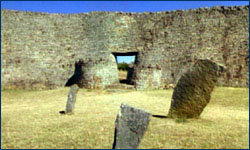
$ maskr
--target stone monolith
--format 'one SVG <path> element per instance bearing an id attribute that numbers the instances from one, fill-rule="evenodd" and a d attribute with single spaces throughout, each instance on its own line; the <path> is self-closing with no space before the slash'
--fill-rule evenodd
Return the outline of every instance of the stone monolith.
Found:
<path id="1" fill-rule="evenodd" d="M 172 96 L 171 105 L 168 115 L 168 118 L 194 118 L 199 117 L 203 110 L 209 102 L 211 93 L 213 90 L 217 80 L 221 72 L 223 71 L 224 67 L 217 64 L 207 59 L 203 60 L 197 60 L 193 66 L 185 73 L 182 76 L 179 80 L 175 88 Z"/>
<path id="2" fill-rule="evenodd" d="M 120 109 L 115 122 L 115 133 L 114 138 L 113 149 L 135 149 L 138 147 L 141 140 L 146 130 L 150 120 L 150 113 L 144 111 L 139 109 L 134 108 L 125 104 L 120 105 Z"/>
<path id="3" fill-rule="evenodd" d="M 76 96 L 79 89 L 78 85 L 74 84 L 75 85 L 72 85 L 68 95 L 68 98 L 66 106 L 66 112 L 64 113 L 72 113 L 74 112 L 74 108 L 76 100 Z"/>

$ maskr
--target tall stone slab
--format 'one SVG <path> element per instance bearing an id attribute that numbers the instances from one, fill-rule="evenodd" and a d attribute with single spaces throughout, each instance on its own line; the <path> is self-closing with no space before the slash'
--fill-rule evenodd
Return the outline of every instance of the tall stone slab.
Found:
<path id="1" fill-rule="evenodd" d="M 150 120 L 150 113 L 144 111 L 139 109 L 134 108 L 125 104 L 120 105 L 120 109 L 115 122 L 115 133 L 114 138 L 113 149 L 135 149 L 138 147 L 141 140 L 146 130 Z"/>
<path id="2" fill-rule="evenodd" d="M 192 118 L 199 117 L 203 110 L 209 102 L 210 100 L 210 96 L 213 90 L 217 80 L 221 72 L 223 71 L 224 67 L 217 64 L 209 60 L 205 59 L 206 60 L 197 60 L 193 66 L 185 73 L 182 76 L 179 80 L 174 90 L 172 97 L 171 106 L 168 115 L 169 118 Z"/>
<path id="3" fill-rule="evenodd" d="M 75 104 L 76 100 L 76 96 L 79 89 L 78 85 L 74 84 L 75 85 L 72 85 L 68 95 L 68 98 L 66 106 L 66 113 L 73 113 L 74 111 Z"/>

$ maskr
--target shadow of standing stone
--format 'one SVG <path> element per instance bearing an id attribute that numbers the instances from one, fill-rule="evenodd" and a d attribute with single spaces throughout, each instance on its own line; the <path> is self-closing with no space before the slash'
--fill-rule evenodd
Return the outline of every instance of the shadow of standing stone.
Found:
<path id="1" fill-rule="evenodd" d="M 66 114 L 75 112 L 74 111 L 74 109 L 76 100 L 76 96 L 79 89 L 78 85 L 75 84 L 71 86 L 68 96 L 67 104 L 66 105 L 66 109 L 65 113 L 64 111 L 59 112 L 62 114 L 64 113 Z"/>
<path id="2" fill-rule="evenodd" d="M 65 85 L 66 86 L 73 86 L 71 85 L 78 84 L 79 86 L 79 82 L 83 77 L 83 72 L 82 65 L 84 64 L 83 60 L 78 60 L 80 61 L 75 62 L 75 69 L 74 73 L 68 80 Z"/>
<path id="3" fill-rule="evenodd" d="M 125 104 L 121 104 L 120 109 L 115 122 L 115 133 L 114 138 L 113 149 L 135 149 L 138 147 L 141 140 L 146 130 L 150 120 L 150 113 L 146 112 L 142 110 L 131 107 Z"/>
<path id="4" fill-rule="evenodd" d="M 211 61 L 206 59 L 207 60 L 197 60 L 193 66 L 184 74 L 182 76 L 179 80 L 175 88 L 174 87 L 174 92 L 172 96 L 171 105 L 168 115 L 168 118 L 194 118 L 199 117 L 203 110 L 209 102 L 210 100 L 210 96 L 213 90 L 218 78 L 222 71 L 223 71 L 224 67 L 217 64 Z"/>

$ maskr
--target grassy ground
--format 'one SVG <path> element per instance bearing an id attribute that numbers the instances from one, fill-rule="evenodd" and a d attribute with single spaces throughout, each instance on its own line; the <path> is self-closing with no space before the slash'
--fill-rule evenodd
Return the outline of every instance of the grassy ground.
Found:
<path id="1" fill-rule="evenodd" d="M 166 115 L 168 111 L 173 90 L 163 90 L 137 91 L 117 89 L 103 90 L 94 90 L 80 89 L 77 97 L 76 106 L 74 115 L 60 115 L 59 111 L 64 110 L 66 104 L 69 88 L 60 88 L 62 89 L 37 91 L 7 90 L 2 90 L 1 111 L 1 148 L 5 149 L 9 148 L 13 149 L 18 148 L 32 149 L 41 148 L 87 149 L 98 148 L 112 148 L 114 129 L 114 123 L 120 104 L 123 102 L 135 107 L 145 110 L 153 114 Z M 178 149 L 187 148 L 202 149 L 209 148 L 218 149 L 249 148 L 249 89 L 237 88 L 227 88 L 217 87 L 214 91 L 210 102 L 201 115 L 201 119 L 179 120 L 152 118 L 148 128 L 140 145 L 139 148 L 153 148 Z"/>
<path id="2" fill-rule="evenodd" d="M 125 80 L 127 76 L 127 71 L 122 71 L 122 70 L 117 73 L 119 73 L 118 76 L 119 80 Z"/>

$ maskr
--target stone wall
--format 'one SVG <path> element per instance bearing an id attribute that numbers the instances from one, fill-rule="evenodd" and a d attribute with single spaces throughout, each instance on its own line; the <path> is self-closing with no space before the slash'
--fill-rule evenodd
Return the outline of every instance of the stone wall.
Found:
<path id="1" fill-rule="evenodd" d="M 82 71 L 79 83 L 80 87 L 89 88 L 104 88 L 111 85 L 116 84 L 119 82 L 118 79 L 118 71 L 116 62 L 115 58 L 111 53 L 109 59 L 105 59 L 101 58 L 98 60 L 93 60 L 90 58 L 86 60 L 80 66 Z"/>
<path id="2" fill-rule="evenodd" d="M 139 52 L 134 67 L 134 79 L 136 88 L 140 89 L 149 88 L 162 88 L 167 85 L 172 83 L 176 83 L 183 72 L 197 59 L 208 58 L 227 67 L 225 74 L 218 80 L 218 85 L 231 86 L 248 87 L 249 83 L 249 6 L 240 6 L 236 7 L 224 7 L 202 8 L 194 10 L 180 10 L 174 11 L 149 13 L 96 12 L 76 14 L 54 14 L 1 10 L 1 88 L 52 88 L 64 86 L 67 81 L 73 74 L 75 69 L 74 64 L 81 59 L 87 61 L 90 59 L 94 61 L 102 60 L 108 60 L 112 61 L 110 54 L 114 52 L 124 53 L 129 52 Z M 92 71 L 88 72 L 88 76 L 101 76 L 110 78 L 102 82 L 102 88 L 117 80 L 115 75 L 109 75 L 112 73 L 116 74 L 116 71 L 110 71 L 118 67 L 113 63 L 101 63 L 97 66 L 93 66 Z M 100 68 L 105 70 L 100 72 Z"/>

